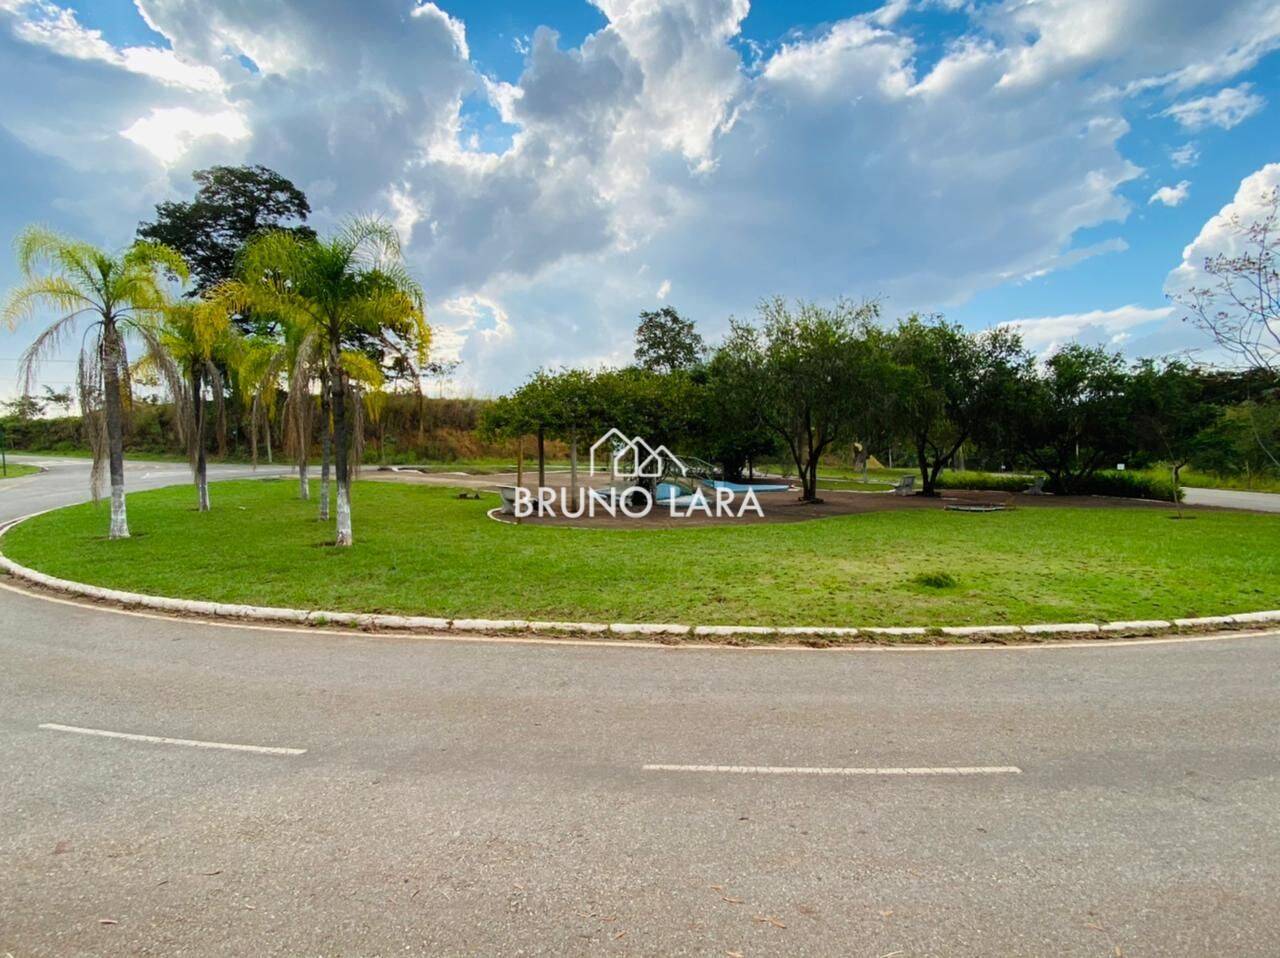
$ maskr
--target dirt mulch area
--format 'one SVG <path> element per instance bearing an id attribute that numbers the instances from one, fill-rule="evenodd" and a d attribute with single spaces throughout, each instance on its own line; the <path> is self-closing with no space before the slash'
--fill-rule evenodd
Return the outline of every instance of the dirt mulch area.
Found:
<path id="1" fill-rule="evenodd" d="M 999 492 L 948 490 L 940 497 L 901 496 L 885 493 L 866 493 L 823 491 L 821 503 L 800 502 L 795 491 L 757 494 L 764 516 L 749 512 L 740 518 L 705 516 L 700 513 L 690 516 L 673 517 L 666 506 L 657 506 L 644 518 L 611 517 L 598 509 L 595 518 L 531 517 L 520 521 L 525 524 L 558 525 L 615 529 L 681 527 L 753 523 L 787 523 L 849 515 L 909 509 L 944 509 L 948 506 L 985 506 L 1002 505 L 1007 509 L 1054 507 L 1067 507 L 1095 509 L 1138 508 L 1172 509 L 1171 504 L 1141 500 L 1085 496 L 1065 497 L 1047 495 L 1031 496 Z M 977 518 L 981 515 L 958 512 L 957 517 L 967 515 Z M 1196 511 L 1184 505 L 1184 511 Z"/>
<path id="2" fill-rule="evenodd" d="M 611 517 L 598 506 L 595 518 L 531 517 L 521 520 L 523 524 L 571 526 L 593 528 L 628 529 L 722 525 L 749 523 L 788 523 L 839 516 L 907 509 L 944 509 L 948 506 L 1003 506 L 1007 509 L 1054 507 L 1097 509 L 1145 508 L 1173 510 L 1172 503 L 1094 496 L 1025 495 L 993 491 L 944 490 L 937 497 L 844 491 L 821 491 L 822 503 L 800 503 L 797 489 L 784 492 L 756 493 L 764 514 L 763 518 L 750 511 L 740 518 L 696 515 L 673 517 L 667 504 L 657 504 L 645 518 Z M 471 476 L 414 472 L 367 472 L 361 474 L 362 479 L 495 491 L 500 485 L 515 485 L 515 474 Z M 568 473 L 547 473 L 548 487 L 568 486 Z M 536 471 L 525 471 L 525 485 L 536 485 Z M 1183 512 L 1216 511 L 1210 507 L 1182 506 Z M 586 486 L 589 480 L 580 475 L 580 484 Z"/>

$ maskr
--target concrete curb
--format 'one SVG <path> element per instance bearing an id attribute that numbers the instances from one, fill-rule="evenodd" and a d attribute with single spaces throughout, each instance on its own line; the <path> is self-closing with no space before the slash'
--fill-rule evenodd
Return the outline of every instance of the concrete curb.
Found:
<path id="1" fill-rule="evenodd" d="M 254 606 L 155 596 L 100 587 L 54 577 L 18 564 L 0 552 L 0 569 L 16 578 L 53 590 L 130 607 L 224 619 L 312 625 L 342 625 L 359 629 L 433 633 L 449 632 L 482 634 L 555 633 L 570 635 L 602 635 L 743 640 L 777 637 L 827 644 L 865 636 L 869 638 L 899 638 L 921 643 L 931 638 L 969 639 L 975 642 L 1089 636 L 1098 637 L 1143 636 L 1280 623 L 1280 610 L 1166 620 L 1136 620 L 1099 623 L 1050 623 L 1019 625 L 992 625 L 881 627 L 691 625 L 676 623 L 605 623 L 473 618 L 445 618 Z M 20 523 L 52 510 L 44 510 L 0 524 L 0 537 Z"/>

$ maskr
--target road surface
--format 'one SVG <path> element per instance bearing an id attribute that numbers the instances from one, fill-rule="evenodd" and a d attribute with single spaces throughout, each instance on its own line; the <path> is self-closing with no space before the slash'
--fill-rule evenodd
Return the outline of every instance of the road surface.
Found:
<path id="1" fill-rule="evenodd" d="M 1202 505 L 1262 512 L 1280 512 L 1280 494 L 1217 489 L 1205 489 L 1184 487 L 1185 502 L 1194 505 Z"/>
<path id="2" fill-rule="evenodd" d="M 1086 647 L 841 652 L 546 645 L 343 635 L 178 621 L 33 597 L 0 580 L 0 849 L 0 954 L 277 955 L 615 954 L 622 955 L 1275 955 L 1280 949 L 1280 636 Z M 0 516 L 83 497 L 84 463 L 70 463 L 0 494 Z M 131 486 L 176 478 L 132 466 Z"/>

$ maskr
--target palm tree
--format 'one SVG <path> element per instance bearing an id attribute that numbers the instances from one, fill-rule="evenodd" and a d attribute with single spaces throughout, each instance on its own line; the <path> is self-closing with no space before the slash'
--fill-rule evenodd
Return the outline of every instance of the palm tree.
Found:
<path id="1" fill-rule="evenodd" d="M 220 442 L 225 445 L 225 388 L 221 368 L 235 369 L 243 349 L 242 341 L 231 322 L 231 316 L 219 300 L 181 300 L 165 306 L 147 344 L 148 350 L 140 366 L 160 372 L 167 381 L 172 399 L 179 436 L 184 440 L 197 491 L 198 511 L 209 511 L 206 451 L 211 404 Z M 204 398 L 207 387 L 210 399 Z"/>
<path id="2" fill-rule="evenodd" d="M 131 394 L 126 338 L 132 332 L 157 349 L 152 321 L 167 302 L 164 274 L 187 278 L 187 264 L 177 252 L 158 243 L 136 242 L 118 255 L 39 227 L 28 227 L 14 243 L 24 281 L 6 297 L 0 316 L 12 329 L 44 305 L 63 314 L 39 334 L 20 359 L 19 374 L 26 392 L 30 392 L 40 363 L 86 321 L 78 363 L 77 386 L 79 401 L 93 455 L 90 483 L 93 500 L 100 499 L 104 468 L 109 474 L 111 509 L 110 539 L 129 537 L 124 491 L 123 446 L 125 407 Z"/>
<path id="3" fill-rule="evenodd" d="M 316 371 L 322 387 L 322 439 L 332 438 L 332 455 L 337 488 L 337 546 L 352 544 L 350 485 L 354 471 L 352 453 L 359 462 L 361 403 L 359 394 L 364 385 L 381 386 L 380 372 L 360 349 L 391 333 L 414 346 L 423 360 L 429 339 L 422 289 L 405 269 L 397 232 L 387 223 L 374 219 L 356 219 L 328 239 L 309 239 L 281 231 L 265 233 L 249 243 L 242 260 L 242 280 L 223 285 L 219 293 L 240 308 L 250 308 L 278 315 L 298 338 L 297 361 Z M 311 376 L 298 372 L 291 386 L 291 408 L 300 408 L 302 390 L 309 394 Z"/>

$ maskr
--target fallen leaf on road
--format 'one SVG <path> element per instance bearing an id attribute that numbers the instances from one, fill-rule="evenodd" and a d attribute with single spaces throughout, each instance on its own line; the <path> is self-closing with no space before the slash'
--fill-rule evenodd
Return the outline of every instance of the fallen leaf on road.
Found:
<path id="1" fill-rule="evenodd" d="M 726 958 L 744 958 L 743 952 L 731 951 L 726 951 Z"/>
<path id="2" fill-rule="evenodd" d="M 893 910 L 884 910 L 880 911 L 881 917 L 886 918 L 893 916 Z"/>
<path id="3" fill-rule="evenodd" d="M 622 930 L 613 935 L 614 940 L 619 940 L 626 935 L 626 931 Z"/>
<path id="4" fill-rule="evenodd" d="M 778 928 L 785 929 L 786 925 L 779 918 L 772 916 L 756 915 L 758 916 L 754 916 L 754 920 L 761 923 L 767 923 L 774 927 Z"/>
<path id="5" fill-rule="evenodd" d="M 117 925 L 118 921 L 114 919 L 107 918 L 103 918 L 98 920 L 100 925 Z"/>
<path id="6" fill-rule="evenodd" d="M 69 841 L 63 840 L 57 842 L 53 851 L 54 856 L 66 853 L 71 850 L 71 845 Z"/>
<path id="7" fill-rule="evenodd" d="M 199 874 L 206 876 L 214 876 L 218 875 L 222 873 L 221 869 L 206 872 L 202 872 Z"/>
<path id="8" fill-rule="evenodd" d="M 722 896 L 722 901 L 733 904 L 740 904 L 744 903 L 744 900 L 740 898 L 728 896 Z"/>

